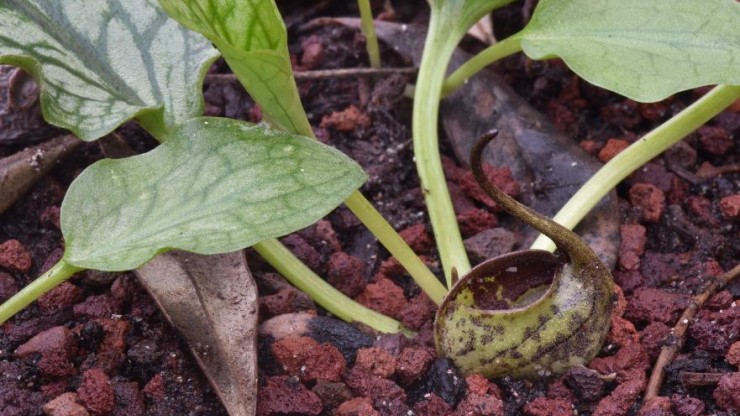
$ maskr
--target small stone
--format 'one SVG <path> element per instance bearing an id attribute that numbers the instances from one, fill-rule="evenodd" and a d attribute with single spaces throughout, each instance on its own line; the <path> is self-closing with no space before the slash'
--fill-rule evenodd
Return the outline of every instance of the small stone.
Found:
<path id="1" fill-rule="evenodd" d="M 422 223 L 413 225 L 402 230 L 399 233 L 403 239 L 414 251 L 418 253 L 427 251 L 433 247 L 433 241 L 426 229 L 426 225 Z"/>
<path id="2" fill-rule="evenodd" d="M 307 310 L 313 310 L 315 306 L 310 298 L 302 292 L 293 287 L 286 287 L 273 294 L 259 297 L 261 319 L 265 320 L 278 315 L 299 312 Z"/>
<path id="3" fill-rule="evenodd" d="M 361 293 L 366 284 L 364 263 L 361 259 L 341 251 L 332 254 L 329 258 L 327 266 L 327 282 L 346 295 L 352 297 L 354 297 Z"/>
<path id="4" fill-rule="evenodd" d="M 621 241 L 619 249 L 619 265 L 622 270 L 629 270 L 633 271 L 639 269 L 640 259 L 644 252 L 646 239 L 646 231 L 645 227 L 639 224 L 625 224 L 620 226 Z"/>
<path id="5" fill-rule="evenodd" d="M 301 367 L 309 353 L 309 351 L 319 345 L 316 341 L 308 337 L 300 337 L 290 336 L 277 340 L 272 344 L 271 349 L 273 355 L 280 366 L 287 374 L 295 376 L 299 375 Z"/>
<path id="6" fill-rule="evenodd" d="M 740 341 L 735 341 L 729 348 L 725 357 L 726 361 L 730 364 L 736 367 L 740 367 Z"/>
<path id="7" fill-rule="evenodd" d="M 407 385 L 419 379 L 427 370 L 435 357 L 427 350 L 423 348 L 413 347 L 407 347 L 402 350 L 397 358 L 396 373 L 401 383 Z"/>
<path id="8" fill-rule="evenodd" d="M 723 197 L 720 201 L 719 205 L 721 210 L 726 217 L 731 218 L 740 218 L 740 194 L 736 194 L 731 196 Z"/>
<path id="9" fill-rule="evenodd" d="M 388 316 L 397 317 L 400 311 L 405 307 L 407 302 L 404 296 L 403 289 L 390 280 L 383 278 L 373 283 L 367 285 L 363 291 L 356 299 L 357 302 L 369 308 Z"/>
<path id="10" fill-rule="evenodd" d="M 593 416 L 626 416 L 629 412 L 630 408 L 635 404 L 640 397 L 644 388 L 645 380 L 633 380 L 619 385 L 613 390 L 611 394 L 599 401 L 593 413 Z"/>
<path id="11" fill-rule="evenodd" d="M 641 209 L 642 211 L 644 221 L 654 223 L 659 221 L 663 211 L 665 203 L 665 197 L 663 191 L 651 184 L 637 183 L 630 188 L 629 193 L 629 200 L 632 205 Z"/>
<path id="12" fill-rule="evenodd" d="M 667 338 L 671 333 L 671 328 L 661 322 L 652 322 L 640 332 L 640 339 L 648 354 L 652 360 L 657 359 L 658 356 Z"/>
<path id="13" fill-rule="evenodd" d="M 267 377 L 265 386 L 259 389 L 258 394 L 257 416 L 273 416 L 290 414 L 311 416 L 320 414 L 323 409 L 322 404 L 318 396 L 308 389 L 295 377 L 277 376 L 277 377 Z"/>
<path id="14" fill-rule="evenodd" d="M 73 311 L 76 317 L 81 318 L 109 318 L 114 315 L 121 314 L 121 303 L 108 294 L 104 294 L 100 295 L 92 295 L 87 297 L 83 302 L 78 304 L 73 307 Z"/>
<path id="15" fill-rule="evenodd" d="M 73 332 L 62 326 L 57 326 L 39 333 L 23 344 L 16 348 L 15 355 L 20 358 L 24 358 L 32 354 L 45 354 L 51 352 L 60 352 L 67 357 L 71 357 L 75 352 L 77 347 Z"/>
<path id="16" fill-rule="evenodd" d="M 707 308 L 716 311 L 732 308 L 732 303 L 734 299 L 731 293 L 727 290 L 723 290 L 713 295 L 704 306 Z M 718 275 L 712 274 L 713 277 Z"/>
<path id="17" fill-rule="evenodd" d="M 0 302 L 3 302 L 13 296 L 19 290 L 19 286 L 15 279 L 9 274 L 0 271 Z"/>
<path id="18" fill-rule="evenodd" d="M 722 376 L 712 396 L 719 407 L 730 412 L 740 413 L 740 393 L 740 373 L 730 373 Z"/>
<path id="19" fill-rule="evenodd" d="M 369 116 L 353 104 L 342 111 L 337 111 L 323 117 L 320 124 L 320 128 L 332 128 L 337 131 L 342 132 L 350 132 L 359 126 L 364 127 L 370 124 L 371 120 Z"/>
<path id="20" fill-rule="evenodd" d="M 146 404 L 144 395 L 139 389 L 137 382 L 114 382 L 113 387 L 115 395 L 116 406 L 113 415 L 138 416 L 145 416 L 146 412 Z"/>
<path id="21" fill-rule="evenodd" d="M 690 196 L 686 201 L 686 205 L 689 212 L 694 216 L 700 220 L 706 223 L 715 223 L 716 220 L 712 214 L 712 202 L 708 199 L 702 196 Z"/>
<path id="22" fill-rule="evenodd" d="M 89 413 L 85 407 L 80 404 L 80 400 L 77 394 L 72 392 L 64 393 L 43 405 L 42 410 L 46 416 L 89 416 Z"/>
<path id="23" fill-rule="evenodd" d="M 637 288 L 642 286 L 644 282 L 643 276 L 639 270 L 633 271 L 628 271 L 614 270 L 613 275 L 614 281 L 620 286 L 625 294 L 630 294 Z"/>
<path id="24" fill-rule="evenodd" d="M 438 307 L 429 299 L 427 295 L 422 292 L 410 300 L 401 311 L 399 318 L 404 326 L 411 329 L 416 330 L 420 329 L 426 322 L 432 319 Z"/>
<path id="25" fill-rule="evenodd" d="M 107 375 L 99 369 L 94 368 L 86 371 L 82 374 L 82 381 L 77 389 L 77 393 L 81 401 L 90 412 L 97 415 L 106 415 L 113 411 L 115 404 L 115 396 L 113 388 Z"/>
<path id="26" fill-rule="evenodd" d="M 627 148 L 630 144 L 627 140 L 612 138 L 607 140 L 607 142 L 603 148 L 599 152 L 598 157 L 602 162 L 606 163 Z"/>
<path id="27" fill-rule="evenodd" d="M 424 399 L 416 403 L 413 408 L 414 414 L 420 416 L 447 416 L 453 413 L 451 406 L 434 393 L 430 393 L 425 395 Z"/>
<path id="28" fill-rule="evenodd" d="M 573 416 L 573 408 L 570 401 L 563 399 L 551 399 L 543 397 L 539 397 L 526 405 L 525 405 L 523 410 L 526 415 L 535 416 Z"/>
<path id="29" fill-rule="evenodd" d="M 302 237 L 299 235 L 294 233 L 287 236 L 281 240 L 292 253 L 311 269 L 320 273 L 323 272 L 321 258 L 321 254 Z"/>
<path id="30" fill-rule="evenodd" d="M 622 346 L 638 340 L 637 332 L 633 323 L 613 313 L 611 317 L 611 323 L 607 339 L 608 342 Z"/>
<path id="31" fill-rule="evenodd" d="M 386 400 L 391 401 L 397 399 L 405 402 L 406 398 L 405 391 L 394 382 L 390 380 L 377 377 L 354 368 L 344 373 L 344 382 L 356 396 L 369 397 L 374 401 L 379 400 Z"/>
<path id="32" fill-rule="evenodd" d="M 483 166 L 484 173 L 490 182 L 508 195 L 515 198 L 519 195 L 520 191 L 519 183 L 513 179 L 511 171 L 509 167 L 494 167 L 484 163 Z M 464 193 L 474 200 L 482 203 L 493 210 L 500 210 L 497 205 L 483 190 L 478 184 L 470 171 L 466 171 L 460 179 L 459 184 Z"/>
<path id="33" fill-rule="evenodd" d="M 309 350 L 301 368 L 301 380 L 306 381 L 310 381 L 323 380 L 331 382 L 337 382 L 341 380 L 346 364 L 344 357 L 340 351 L 333 344 L 325 343 L 314 347 Z"/>
<path id="34" fill-rule="evenodd" d="M 688 396 L 684 397 L 675 393 L 671 398 L 674 410 L 677 416 L 699 416 L 704 413 L 705 407 L 703 400 Z"/>
<path id="35" fill-rule="evenodd" d="M 643 404 L 638 413 L 638 416 L 673 416 L 672 407 L 672 403 L 669 397 L 662 396 L 657 396 L 648 400 Z"/>
<path id="36" fill-rule="evenodd" d="M 571 369 L 570 369 L 564 377 L 564 382 L 575 394 L 580 399 L 586 401 L 594 401 L 600 398 L 604 395 L 605 383 L 595 371 L 580 367 L 576 367 Z"/>
<path id="37" fill-rule="evenodd" d="M 504 405 L 502 400 L 494 396 L 486 395 L 468 394 L 458 405 L 456 409 L 455 415 L 466 416 L 496 416 L 504 414 Z"/>
<path id="38" fill-rule="evenodd" d="M 152 400 L 162 400 L 165 396 L 165 392 L 164 379 L 161 373 L 157 373 L 148 381 L 142 390 L 143 393 Z"/>
<path id="39" fill-rule="evenodd" d="M 502 398 L 500 390 L 498 386 L 479 374 L 473 374 L 465 378 L 468 389 L 469 394 L 473 394 L 481 396 L 485 396 L 490 395 L 500 399 Z"/>
<path id="40" fill-rule="evenodd" d="M 472 207 L 472 208 L 456 216 L 463 238 L 467 238 L 475 235 L 485 230 L 493 228 L 497 226 L 498 220 L 496 216 L 488 211 L 480 208 Z"/>
<path id="41" fill-rule="evenodd" d="M 68 281 L 66 281 L 54 288 L 37 299 L 37 303 L 41 309 L 47 312 L 57 311 L 66 307 L 70 307 L 82 300 L 84 294 L 83 290 L 74 284 Z"/>
<path id="42" fill-rule="evenodd" d="M 707 126 L 703 126 L 698 129 L 699 140 L 704 150 L 716 155 L 722 155 L 732 148 L 734 144 L 733 139 L 727 130 L 721 127 Z"/>
<path id="43" fill-rule="evenodd" d="M 672 293 L 660 289 L 650 288 L 638 288 L 630 298 L 624 317 L 637 323 L 643 322 L 647 323 L 652 322 L 662 322 L 668 325 L 673 325 L 678 318 L 680 314 L 688 305 L 689 299 L 687 295 Z"/>
<path id="44" fill-rule="evenodd" d="M 330 410 L 334 409 L 344 402 L 352 398 L 352 394 L 348 388 L 344 383 L 334 383 L 322 380 L 318 380 L 311 390 L 320 398 L 325 410 Z"/>
<path id="45" fill-rule="evenodd" d="M 645 349 L 640 343 L 632 343 L 626 345 L 619 349 L 615 355 L 604 357 L 597 357 L 589 364 L 589 368 L 593 369 L 602 374 L 607 374 L 616 373 L 618 382 L 622 383 L 630 381 L 633 379 L 645 379 L 645 372 L 650 366 L 649 358 Z"/>
<path id="46" fill-rule="evenodd" d="M 428 370 L 421 379 L 421 383 L 415 388 L 422 394 L 433 393 L 437 395 L 450 405 L 455 406 L 461 399 L 464 395 L 467 389 L 465 382 L 461 375 L 450 359 L 446 358 L 437 358 L 430 366 Z"/>
<path id="47" fill-rule="evenodd" d="M 56 229 L 60 229 L 60 207 L 56 206 L 50 206 L 46 208 L 41 214 L 39 219 L 42 224 L 46 225 L 50 225 L 56 228 Z"/>
<path id="48" fill-rule="evenodd" d="M 301 58 L 301 65 L 304 69 L 309 70 L 314 68 L 320 65 L 324 58 L 324 49 L 321 40 L 318 36 L 313 35 L 304 39 L 301 43 L 301 48 L 303 51 Z"/>
<path id="49" fill-rule="evenodd" d="M 29 271 L 32 265 L 32 255 L 24 245 L 19 240 L 11 239 L 0 244 L 0 266 L 11 271 L 22 272 L 24 273 Z"/>
<path id="50" fill-rule="evenodd" d="M 104 334 L 103 340 L 99 348 L 99 351 L 110 351 L 118 353 L 123 353 L 126 348 L 126 338 L 131 328 L 131 323 L 126 319 L 96 319 L 95 321 L 103 328 Z"/>
<path id="51" fill-rule="evenodd" d="M 380 413 L 373 408 L 371 399 L 367 397 L 357 397 L 343 403 L 339 406 L 334 414 L 336 416 L 380 416 Z"/>
<path id="52" fill-rule="evenodd" d="M 464 243 L 466 249 L 474 261 L 481 262 L 500 255 L 511 252 L 517 241 L 517 237 L 511 232 L 503 228 L 499 227 L 485 230 L 465 240 Z"/>
<path id="53" fill-rule="evenodd" d="M 384 349 L 376 347 L 371 347 L 369 348 L 362 348 L 358 350 L 354 368 L 382 378 L 389 378 L 395 372 L 396 366 L 396 359 Z"/>

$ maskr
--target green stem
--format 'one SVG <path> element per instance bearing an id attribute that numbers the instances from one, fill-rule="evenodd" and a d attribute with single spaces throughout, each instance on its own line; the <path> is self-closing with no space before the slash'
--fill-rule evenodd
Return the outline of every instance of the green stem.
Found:
<path id="1" fill-rule="evenodd" d="M 578 190 L 552 220 L 570 229 L 574 228 L 580 221 L 606 194 L 631 173 L 713 118 L 740 97 L 740 86 L 717 86 L 697 101 L 631 145 L 607 163 Z M 541 234 L 530 248 L 554 251 L 555 247 L 551 240 Z"/>
<path id="2" fill-rule="evenodd" d="M 381 242 L 384 246 L 399 262 L 405 268 L 415 281 L 431 300 L 440 305 L 447 292 L 445 288 L 408 245 L 383 217 L 360 192 L 356 190 L 348 199 L 344 201 L 346 205 Z"/>
<path id="3" fill-rule="evenodd" d="M 521 51 L 521 32 L 492 45 L 479 53 L 467 61 L 453 72 L 444 82 L 442 90 L 442 99 L 448 96 L 464 84 L 470 78 L 487 66 L 497 61 L 513 54 Z"/>
<path id="4" fill-rule="evenodd" d="M 361 20 L 361 30 L 366 39 L 366 47 L 371 67 L 376 68 L 380 68 L 381 64 L 378 41 L 375 30 L 373 21 L 372 12 L 369 0 L 358 0 L 358 5 L 360 10 Z"/>
<path id="5" fill-rule="evenodd" d="M 448 287 L 452 286 L 452 272 L 454 268 L 460 276 L 470 270 L 470 264 L 462 240 L 441 164 L 437 133 L 440 96 L 447 66 L 459 39 L 451 29 L 455 25 L 445 21 L 445 14 L 433 8 L 416 83 L 412 124 L 414 150 L 417 169 L 439 252 Z"/>
<path id="6" fill-rule="evenodd" d="M 9 299 L 0 305 L 0 325 L 44 294 L 57 286 L 66 280 L 74 274 L 84 269 L 73 266 L 67 263 L 62 259 L 50 269 L 14 295 Z"/>
<path id="7" fill-rule="evenodd" d="M 351 322 L 358 321 L 363 323 L 378 331 L 386 333 L 392 333 L 403 331 L 408 334 L 412 333 L 403 327 L 399 322 L 358 304 L 331 286 L 314 273 L 277 240 L 272 239 L 263 241 L 253 247 L 260 255 L 272 265 L 296 287 L 307 294 L 325 309 L 341 319 Z"/>

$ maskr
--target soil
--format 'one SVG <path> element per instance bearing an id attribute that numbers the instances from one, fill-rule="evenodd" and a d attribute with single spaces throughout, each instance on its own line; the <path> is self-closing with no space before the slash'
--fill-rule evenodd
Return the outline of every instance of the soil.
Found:
<path id="1" fill-rule="evenodd" d="M 727 111 L 618 185 L 621 242 L 614 277 L 621 290 L 607 343 L 588 369 L 578 368 L 555 378 L 528 380 L 509 379 L 487 380 L 479 375 L 461 376 L 448 360 L 436 356 L 430 331 L 435 307 L 365 228 L 342 206 L 315 225 L 282 239 L 298 257 L 346 294 L 418 331 L 416 338 L 380 334 L 330 318 L 301 293 L 288 285 L 256 254 L 247 249 L 249 264 L 259 286 L 261 321 L 273 318 L 272 327 L 261 330 L 259 415 L 573 415 L 730 415 L 740 413 L 740 282 L 730 283 L 713 296 L 690 323 L 686 344 L 669 367 L 660 395 L 643 406 L 641 397 L 662 344 L 673 342 L 671 327 L 707 280 L 735 266 L 740 258 L 740 153 L 734 137 L 740 136 L 740 112 Z M 0 415 L 224 415 L 225 410 L 192 358 L 186 344 L 170 326 L 132 274 L 87 271 L 74 277 L 0 327 Z M 349 78 L 301 81 L 298 88 L 318 138 L 358 160 L 370 177 L 362 191 L 439 276 L 441 272 L 413 163 L 410 126 L 411 102 L 403 97 L 403 87 L 413 79 L 399 75 L 383 78 Z M 595 158 L 604 162 L 700 96 L 706 89 L 691 90 L 655 104 L 638 104 L 590 85 L 573 75 L 561 61 L 533 62 L 520 55 L 506 59 L 494 69 L 533 106 Z M 96 143 L 87 143 L 55 168 L 0 218 L 0 300 L 6 299 L 56 262 L 62 254 L 63 242 L 59 226 L 59 209 L 66 187 L 83 168 L 103 156 Z M 279 3 L 290 31 L 291 50 L 297 70 L 368 67 L 363 38 L 357 31 L 339 26 L 320 26 L 306 32 L 298 29 L 311 18 L 322 16 L 356 16 L 355 2 L 326 1 L 318 2 L 284 1 Z M 524 248 L 511 218 L 484 199 L 471 187 L 447 143 L 442 144 L 449 179 L 458 189 L 455 202 L 465 237 L 497 239 L 508 249 Z M 261 113 L 239 86 L 221 83 L 205 84 L 206 113 L 258 122 Z M 374 6 L 390 21 L 423 23 L 429 18 L 425 1 L 393 1 L 394 14 L 379 1 Z M 519 29 L 531 12 L 532 1 L 506 7 L 495 14 L 496 37 L 501 38 Z M 8 156 L 32 144 L 30 137 L 46 140 L 59 131 L 31 126 L 47 133 L 0 139 L 0 156 Z M 137 152 L 152 148 L 156 143 L 135 125 L 126 125 L 118 132 Z M 513 194 L 518 185 L 501 165 L 490 170 Z M 304 328 L 287 336 L 275 329 L 286 319 L 301 320 Z M 400 67 L 407 63 L 385 46 L 384 65 Z M 685 380 L 685 372 L 704 373 L 705 384 Z M 480 44 L 468 38 L 463 46 L 471 51 L 482 49 Z M 226 72 L 225 64 L 217 63 L 211 72 Z M 37 106 L 24 108 L 35 121 Z"/>

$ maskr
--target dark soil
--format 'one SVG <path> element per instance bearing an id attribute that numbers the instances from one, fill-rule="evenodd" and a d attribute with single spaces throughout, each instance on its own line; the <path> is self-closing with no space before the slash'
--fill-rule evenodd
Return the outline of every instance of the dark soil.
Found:
<path id="1" fill-rule="evenodd" d="M 740 412 L 740 307 L 740 282 L 732 283 L 713 296 L 691 323 L 685 347 L 670 366 L 659 396 L 641 408 L 646 381 L 662 345 L 672 341 L 671 328 L 707 279 L 735 266 L 740 258 L 740 174 L 735 167 L 740 160 L 736 138 L 740 133 L 740 113 L 727 111 L 619 185 L 622 242 L 614 277 L 621 290 L 609 338 L 590 368 L 610 377 L 602 378 L 592 371 L 577 368 L 557 378 L 534 380 L 487 380 L 478 375 L 462 377 L 448 360 L 436 356 L 430 331 L 435 307 L 365 228 L 343 206 L 315 225 L 282 239 L 302 260 L 341 291 L 372 308 L 396 318 L 420 334 L 412 340 L 399 335 L 378 335 L 325 316 L 305 295 L 286 285 L 255 253 L 247 250 L 250 266 L 260 288 L 261 320 L 305 311 L 306 330 L 287 337 L 260 337 L 260 415 L 573 415 L 730 415 Z M 225 411 L 189 353 L 186 344 L 169 325 L 131 273 L 103 273 L 90 271 L 78 274 L 0 327 L 0 415 L 222 415 Z M 316 136 L 351 156 L 363 166 L 370 178 L 362 191 L 436 273 L 441 275 L 412 158 L 410 123 L 411 102 L 403 97 L 404 84 L 414 81 L 401 76 L 303 81 L 298 84 Z M 603 162 L 702 95 L 704 89 L 687 92 L 655 104 L 639 104 L 592 86 L 577 78 L 559 61 L 533 62 L 516 55 L 495 68 L 518 92 L 589 153 Z M 97 143 L 88 143 L 62 163 L 0 218 L 0 300 L 6 299 L 56 262 L 63 252 L 58 216 L 65 189 L 77 173 L 102 156 Z M 289 30 L 296 70 L 368 67 L 362 35 L 353 30 L 334 25 L 302 32 L 299 26 L 315 16 L 358 15 L 353 2 L 327 1 L 318 2 L 280 1 Z M 506 231 L 513 219 L 478 199 L 451 155 L 447 161 L 449 179 L 462 190 L 455 196 L 465 238 L 487 232 L 513 249 L 522 248 L 516 233 Z M 260 113 L 240 87 L 221 83 L 204 86 L 208 114 L 258 121 Z M 499 39 L 521 27 L 532 6 L 511 5 L 496 13 L 495 25 Z M 424 22 L 429 15 L 424 1 L 397 1 L 385 18 L 403 22 Z M 155 142 L 136 126 L 121 127 L 120 135 L 138 152 L 153 147 Z M 726 374 L 703 386 L 684 382 L 682 372 Z M 25 138 L 0 141 L 0 156 L 10 155 L 31 143 Z M 385 49 L 385 66 L 405 66 L 404 61 Z M 463 45 L 473 51 L 482 46 L 468 39 Z M 226 72 L 221 62 L 212 71 Z"/>

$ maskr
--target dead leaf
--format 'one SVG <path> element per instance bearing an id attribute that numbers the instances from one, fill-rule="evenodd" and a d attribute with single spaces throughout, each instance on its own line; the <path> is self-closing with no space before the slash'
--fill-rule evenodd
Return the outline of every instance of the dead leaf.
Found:
<path id="1" fill-rule="evenodd" d="M 207 256 L 175 251 L 158 256 L 135 272 L 170 322 L 185 338 L 195 358 L 231 416 L 251 416 L 256 413 L 257 383 L 257 364 L 256 333 L 258 313 L 257 288 L 249 270 L 243 252 L 238 252 Z"/>

